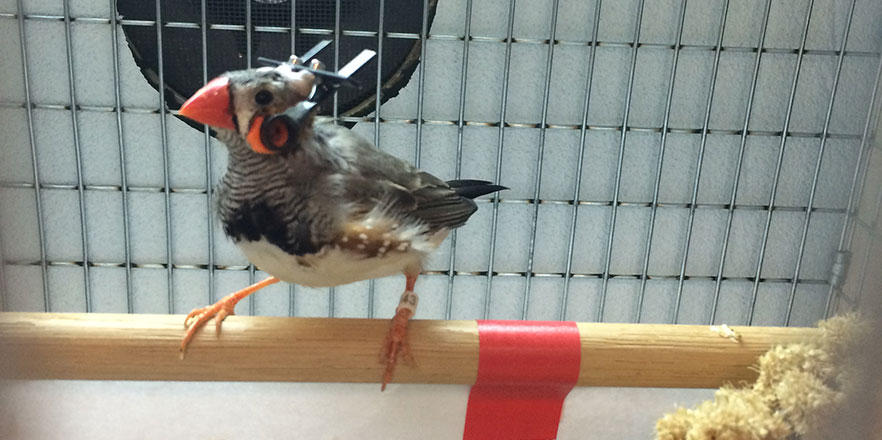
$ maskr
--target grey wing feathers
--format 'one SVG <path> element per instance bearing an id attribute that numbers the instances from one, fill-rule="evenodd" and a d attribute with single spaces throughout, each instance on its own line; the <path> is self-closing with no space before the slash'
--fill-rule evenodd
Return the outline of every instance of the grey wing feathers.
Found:
<path id="1" fill-rule="evenodd" d="M 507 188 L 486 181 L 474 180 L 454 180 L 435 186 L 423 187 L 411 192 L 416 202 L 416 208 L 412 211 L 413 215 L 434 229 L 446 228 L 451 229 L 464 225 L 468 218 L 477 210 L 477 206 L 472 199 L 477 197 Z"/>
<path id="2" fill-rule="evenodd" d="M 461 196 L 449 187 L 428 187 L 411 192 L 416 201 L 416 208 L 410 213 L 434 230 L 441 229 L 452 229 L 464 225 L 468 218 L 477 210 L 477 206 L 473 200 Z"/>
<path id="3" fill-rule="evenodd" d="M 462 226 L 477 209 L 473 198 L 507 188 L 480 180 L 454 180 L 446 182 L 374 147 L 348 130 L 337 127 L 328 127 L 324 134 L 335 141 L 330 143 L 338 148 L 345 148 L 354 153 L 354 167 L 358 169 L 358 177 L 350 175 L 347 187 L 347 194 L 370 204 L 379 203 L 388 204 L 390 212 L 397 216 L 413 218 L 427 225 L 431 230 L 450 229 Z M 372 207 L 363 205 L 363 212 L 370 211 Z"/>

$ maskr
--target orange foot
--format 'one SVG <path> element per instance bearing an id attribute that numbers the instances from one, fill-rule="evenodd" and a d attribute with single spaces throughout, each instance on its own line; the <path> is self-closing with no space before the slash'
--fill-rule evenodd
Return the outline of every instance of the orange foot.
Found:
<path id="1" fill-rule="evenodd" d="M 381 360 L 386 366 L 380 391 L 384 391 L 388 383 L 390 382 L 400 353 L 407 359 L 412 360 L 407 342 L 406 335 L 407 325 L 410 318 L 414 315 L 418 299 L 417 295 L 411 291 L 405 291 L 401 298 L 400 303 L 392 320 L 390 329 L 386 337 L 381 354 Z"/>
<path id="2" fill-rule="evenodd" d="M 234 314 L 235 307 L 240 300 L 262 288 L 280 281 L 274 277 L 269 278 L 227 296 L 212 305 L 201 308 L 197 308 L 190 312 L 185 319 L 184 325 L 187 331 L 181 343 L 180 352 L 180 359 L 184 359 L 187 347 L 189 343 L 195 335 L 197 331 L 207 323 L 210 319 L 215 318 L 216 333 L 219 334 L 223 320 L 229 315 Z"/>

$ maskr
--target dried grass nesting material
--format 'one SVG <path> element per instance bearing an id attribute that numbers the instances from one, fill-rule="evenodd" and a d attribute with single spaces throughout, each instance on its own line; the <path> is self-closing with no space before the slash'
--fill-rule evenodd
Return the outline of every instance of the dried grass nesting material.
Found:
<path id="1" fill-rule="evenodd" d="M 862 346 L 873 343 L 870 328 L 852 314 L 820 322 L 821 335 L 817 340 L 773 348 L 759 359 L 757 368 L 759 376 L 752 388 L 740 389 L 724 387 L 717 391 L 713 400 L 704 402 L 693 409 L 681 408 L 659 420 L 656 426 L 658 440 L 787 440 L 796 435 L 818 438 L 831 438 L 830 421 L 842 416 L 843 403 L 849 395 L 864 392 L 858 384 L 866 383 L 861 376 L 862 371 L 850 361 Z"/>
<path id="2" fill-rule="evenodd" d="M 657 423 L 658 440 L 702 440 L 706 439 L 723 440 L 772 440 L 785 438 L 792 430 L 780 415 L 773 413 L 758 394 L 746 389 L 722 388 L 715 393 L 715 399 L 704 402 L 694 409 L 679 408 L 675 413 L 667 415 Z"/>

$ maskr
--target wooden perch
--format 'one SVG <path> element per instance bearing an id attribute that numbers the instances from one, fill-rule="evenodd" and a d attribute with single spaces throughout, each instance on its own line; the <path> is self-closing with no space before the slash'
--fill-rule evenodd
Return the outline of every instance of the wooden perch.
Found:
<path id="1" fill-rule="evenodd" d="M 184 332 L 182 316 L 169 315 L 0 313 L 0 379 L 170 380 L 227 381 L 379 382 L 383 370 L 378 354 L 389 323 L 385 320 L 257 317 L 231 316 L 225 321 L 219 339 L 210 324 L 194 340 L 185 360 L 180 361 L 178 348 Z M 803 341 L 818 335 L 816 328 L 734 327 L 742 341 L 736 342 L 704 326 L 636 324 L 580 323 L 582 356 L 579 386 L 602 386 L 711 388 L 756 379 L 752 366 L 760 355 L 774 345 Z M 393 382 L 420 383 L 473 384 L 478 366 L 478 335 L 475 321 L 414 320 L 409 327 L 410 347 L 416 364 L 400 363 Z"/>

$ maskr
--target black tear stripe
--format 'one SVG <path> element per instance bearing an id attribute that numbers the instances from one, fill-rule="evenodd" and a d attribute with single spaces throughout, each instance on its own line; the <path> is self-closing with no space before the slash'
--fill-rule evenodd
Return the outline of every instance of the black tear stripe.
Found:
<path id="1" fill-rule="evenodd" d="M 236 132 L 239 134 L 240 130 L 238 118 L 235 111 L 234 96 L 233 89 L 232 91 L 232 87 L 229 83 L 227 86 L 229 99 L 227 110 L 232 116 L 232 121 Z"/>
<path id="2" fill-rule="evenodd" d="M 235 128 L 236 133 L 240 133 L 240 129 L 237 115 L 233 114 L 232 117 L 232 121 Z"/>
<path id="3" fill-rule="evenodd" d="M 225 233 L 235 240 L 259 241 L 263 237 L 270 243 L 280 248 L 288 254 L 299 256 L 316 253 L 319 249 L 313 242 L 311 234 L 311 223 L 300 218 L 292 222 L 286 222 L 277 210 L 262 201 L 255 202 L 245 202 L 222 217 Z"/>

